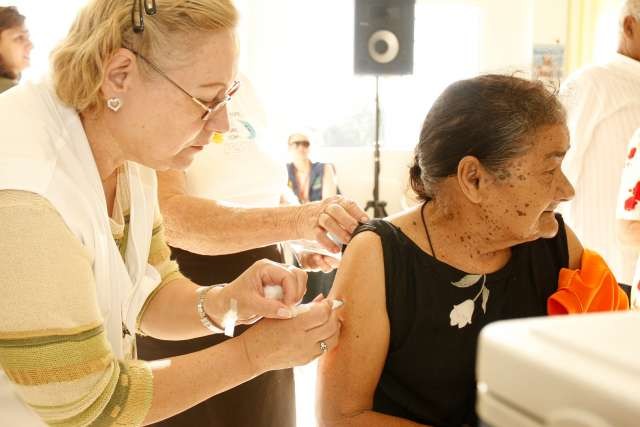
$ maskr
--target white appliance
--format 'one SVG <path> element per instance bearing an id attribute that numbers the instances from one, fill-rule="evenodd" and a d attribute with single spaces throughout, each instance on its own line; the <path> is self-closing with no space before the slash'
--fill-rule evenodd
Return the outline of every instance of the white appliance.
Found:
<path id="1" fill-rule="evenodd" d="M 477 410 L 479 417 L 486 426 L 497 427 L 640 427 L 640 312 L 606 313 L 545 317 L 497 322 L 485 327 L 480 335 L 477 364 L 478 391 Z"/>

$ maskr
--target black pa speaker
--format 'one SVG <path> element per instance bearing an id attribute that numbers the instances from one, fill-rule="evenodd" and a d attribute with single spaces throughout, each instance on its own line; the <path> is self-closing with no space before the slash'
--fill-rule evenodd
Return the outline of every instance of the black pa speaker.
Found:
<path id="1" fill-rule="evenodd" d="M 356 74 L 394 75 L 409 74 L 413 73 L 414 19 L 415 0 L 355 0 L 355 21 L 354 70 Z"/>

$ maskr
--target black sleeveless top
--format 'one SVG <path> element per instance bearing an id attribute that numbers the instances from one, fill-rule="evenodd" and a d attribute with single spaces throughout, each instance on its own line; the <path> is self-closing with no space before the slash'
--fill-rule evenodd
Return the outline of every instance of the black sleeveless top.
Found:
<path id="1" fill-rule="evenodd" d="M 450 313 L 454 306 L 481 293 L 482 280 L 467 288 L 459 288 L 450 284 L 460 280 L 466 273 L 439 261 L 423 251 L 397 227 L 387 221 L 375 220 L 360 226 L 355 232 L 372 231 L 380 236 L 383 249 L 387 311 L 390 322 L 390 341 L 387 358 L 374 397 L 374 411 L 434 426 L 478 425 L 475 409 L 476 386 L 475 381 L 476 348 L 479 332 L 486 324 L 498 320 L 546 315 L 546 300 L 556 289 L 560 269 L 568 266 L 568 248 L 564 224 L 560 215 L 556 215 L 560 230 L 553 239 L 541 239 L 512 247 L 512 257 L 501 270 L 487 275 L 484 286 L 489 290 L 485 313 L 482 307 L 482 296 L 476 299 L 470 324 L 463 327 L 451 326 Z"/>

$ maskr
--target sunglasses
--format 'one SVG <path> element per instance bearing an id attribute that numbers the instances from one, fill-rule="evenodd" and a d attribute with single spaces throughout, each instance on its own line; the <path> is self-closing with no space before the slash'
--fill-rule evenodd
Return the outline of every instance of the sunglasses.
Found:
<path id="1" fill-rule="evenodd" d="M 288 144 L 291 145 L 296 145 L 294 146 L 299 147 L 301 146 L 305 148 L 309 148 L 310 144 L 310 142 L 306 140 L 301 140 L 299 141 L 293 141 Z"/>

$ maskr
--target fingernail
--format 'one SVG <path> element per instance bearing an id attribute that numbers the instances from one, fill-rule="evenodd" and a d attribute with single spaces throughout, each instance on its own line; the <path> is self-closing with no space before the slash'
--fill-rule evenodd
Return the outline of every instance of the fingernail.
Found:
<path id="1" fill-rule="evenodd" d="M 332 310 L 334 310 L 342 306 L 345 303 L 342 301 L 337 299 L 332 301 Z"/>
<path id="2" fill-rule="evenodd" d="M 277 315 L 282 318 L 291 318 L 292 316 L 292 315 L 291 311 L 283 308 L 281 308 L 277 311 Z"/>
<path id="3" fill-rule="evenodd" d="M 360 222 L 364 222 L 363 223 L 368 221 L 370 219 L 366 216 L 362 216 L 364 217 L 361 217 Z"/>

